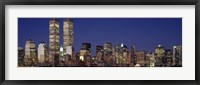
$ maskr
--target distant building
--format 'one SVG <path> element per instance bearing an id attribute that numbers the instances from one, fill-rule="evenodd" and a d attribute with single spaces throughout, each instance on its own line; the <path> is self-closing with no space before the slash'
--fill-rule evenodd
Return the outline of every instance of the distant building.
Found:
<path id="1" fill-rule="evenodd" d="M 41 42 L 38 47 L 38 62 L 41 64 L 49 62 L 48 61 L 48 49 L 46 43 L 42 42 Z"/>
<path id="2" fill-rule="evenodd" d="M 140 67 L 146 66 L 145 65 L 145 52 L 143 51 L 137 51 L 136 54 L 137 65 L 138 63 Z"/>
<path id="3" fill-rule="evenodd" d="M 107 65 L 108 67 L 109 63 L 109 59 L 112 55 L 112 43 L 108 42 L 106 43 L 105 43 L 103 47 L 104 51 L 104 55 L 103 59 L 106 66 Z"/>
<path id="4" fill-rule="evenodd" d="M 151 62 L 152 63 L 150 59 L 153 57 L 152 53 L 148 51 L 145 56 L 145 65 L 146 67 L 150 67 Z"/>
<path id="5" fill-rule="evenodd" d="M 64 43 L 63 41 L 64 55 L 66 55 L 67 54 L 72 55 L 72 48 L 74 40 L 73 29 L 74 29 L 73 20 L 71 19 L 64 19 L 63 26 L 63 39 Z M 67 50 L 69 51 L 66 51 Z"/>
<path id="6" fill-rule="evenodd" d="M 154 67 L 156 62 L 155 58 L 155 54 L 154 53 L 150 53 L 146 55 L 149 57 L 149 65 L 150 67 Z"/>
<path id="7" fill-rule="evenodd" d="M 103 58 L 103 46 L 96 46 L 96 54 L 97 60 L 98 62 L 102 62 Z"/>
<path id="8" fill-rule="evenodd" d="M 91 56 L 91 44 L 89 43 L 82 43 L 82 46 L 80 50 L 80 57 L 84 57 L 79 59 L 83 60 L 82 59 L 86 60 L 86 56 Z"/>
<path id="9" fill-rule="evenodd" d="M 30 39 L 27 41 L 26 40 L 25 49 L 25 56 L 24 60 L 25 62 L 25 66 L 37 66 L 38 60 L 37 61 L 36 50 L 36 46 L 34 41 Z"/>
<path id="10" fill-rule="evenodd" d="M 132 44 L 130 53 L 131 59 L 131 63 L 135 65 L 136 65 L 136 49 L 135 45 L 133 45 Z"/>
<path id="11" fill-rule="evenodd" d="M 64 55 L 68 54 L 69 55 L 73 56 L 73 47 L 71 46 L 67 46 L 65 51 L 67 52 L 64 52 Z"/>
<path id="12" fill-rule="evenodd" d="M 165 49 L 162 45 L 158 45 L 155 50 L 155 57 L 156 61 L 155 66 L 157 67 L 161 67 L 163 62 L 162 61 L 162 60 L 165 55 Z"/>
<path id="13" fill-rule="evenodd" d="M 111 56 L 112 54 L 112 43 L 108 42 L 104 44 L 104 49 L 103 47 L 104 51 L 105 56 Z"/>
<path id="14" fill-rule="evenodd" d="M 52 18 L 49 22 L 49 53 L 50 61 L 48 62 L 50 62 L 52 66 L 57 66 L 53 64 L 57 63 L 55 64 L 57 64 L 59 60 L 59 56 L 60 50 L 59 52 L 60 46 L 60 40 L 59 42 L 60 38 L 59 36 L 60 32 L 59 33 L 60 30 L 59 23 L 58 19 L 53 18 L 53 20 Z"/>
<path id="15" fill-rule="evenodd" d="M 60 49 L 59 62 L 59 66 L 65 66 L 65 63 L 66 55 L 64 55 L 64 53 L 62 45 L 61 44 Z"/>
<path id="16" fill-rule="evenodd" d="M 22 47 L 18 47 L 18 66 L 24 66 L 24 57 L 25 53 L 24 55 L 24 49 Z"/>
<path id="17" fill-rule="evenodd" d="M 180 46 L 174 46 L 173 49 L 173 59 L 172 57 L 173 61 L 173 66 L 182 66 L 182 47 Z"/>
<path id="18" fill-rule="evenodd" d="M 91 55 L 91 44 L 89 43 L 82 43 L 82 46 L 80 52 L 80 56 L 89 55 Z"/>
<path id="19" fill-rule="evenodd" d="M 122 48 L 122 56 L 123 60 L 122 58 L 123 61 L 122 62 L 123 66 L 126 66 L 130 64 L 130 60 L 129 55 L 128 47 L 124 45 Z"/>
<path id="20" fill-rule="evenodd" d="M 171 67 L 173 63 L 173 57 L 172 50 L 168 50 L 170 49 L 166 50 L 165 51 L 165 57 L 163 57 L 163 67 Z"/>
<path id="21" fill-rule="evenodd" d="M 122 52 L 122 47 L 120 47 L 120 44 L 117 44 L 115 47 L 115 53 L 114 54 L 116 58 L 116 60 L 115 60 L 117 65 L 120 66 L 118 65 L 122 64 L 123 59 L 122 58 L 122 54 L 121 50 Z"/>

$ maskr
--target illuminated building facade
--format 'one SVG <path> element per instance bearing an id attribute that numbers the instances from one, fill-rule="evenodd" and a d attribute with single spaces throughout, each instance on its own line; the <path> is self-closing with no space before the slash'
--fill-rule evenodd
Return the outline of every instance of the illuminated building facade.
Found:
<path id="1" fill-rule="evenodd" d="M 130 64 L 130 60 L 129 56 L 128 47 L 127 46 L 123 46 L 122 49 L 122 65 L 124 66 L 128 66 L 126 65 Z M 128 61 L 128 59 L 129 59 L 129 60 Z"/>
<path id="2" fill-rule="evenodd" d="M 173 49 L 173 66 L 182 66 L 182 47 L 180 46 L 174 46 Z"/>
<path id="3" fill-rule="evenodd" d="M 159 67 L 162 66 L 162 60 L 165 55 L 165 49 L 162 45 L 158 45 L 155 50 L 155 57 L 156 61 L 155 66 Z"/>
<path id="4" fill-rule="evenodd" d="M 152 57 L 152 53 L 151 52 L 147 52 L 145 56 L 145 65 L 146 67 L 150 67 L 150 57 Z"/>
<path id="5" fill-rule="evenodd" d="M 25 49 L 25 59 L 24 57 L 25 61 L 24 59 L 25 63 L 25 66 L 37 66 L 38 60 L 37 61 L 36 50 L 36 46 L 34 41 L 30 39 L 27 41 L 26 40 Z"/>
<path id="6" fill-rule="evenodd" d="M 89 66 L 90 65 L 91 51 L 91 44 L 89 43 L 82 43 L 82 46 L 80 50 L 80 58 L 79 59 L 83 62 L 84 66 Z"/>
<path id="7" fill-rule="evenodd" d="M 109 59 L 112 55 L 112 43 L 108 42 L 106 43 L 105 43 L 103 47 L 104 51 L 104 55 L 103 59 L 105 62 L 106 66 L 110 65 L 109 64 Z"/>
<path id="8" fill-rule="evenodd" d="M 24 49 L 22 47 L 18 47 L 18 66 L 24 66 L 24 57 L 25 53 L 24 55 Z"/>
<path id="9" fill-rule="evenodd" d="M 73 20 L 69 19 L 64 19 L 63 26 L 63 39 L 64 43 L 63 41 L 64 55 L 68 54 L 67 53 L 66 49 L 67 50 L 72 50 L 72 48 L 74 40 L 73 29 L 74 29 Z M 72 55 L 72 53 L 69 54 Z"/>
<path id="10" fill-rule="evenodd" d="M 149 65 L 150 67 L 154 67 L 155 65 L 156 60 L 155 59 L 155 54 L 153 53 L 148 54 L 146 55 L 149 56 Z"/>
<path id="11" fill-rule="evenodd" d="M 173 61 L 172 56 L 173 58 L 172 50 L 165 50 L 165 55 L 162 60 L 163 60 L 163 66 L 167 67 L 171 67 L 173 63 Z"/>
<path id="12" fill-rule="evenodd" d="M 133 46 L 132 44 L 130 52 L 131 51 L 130 53 L 131 61 L 132 66 L 136 65 L 136 48 L 134 44 Z"/>
<path id="13" fill-rule="evenodd" d="M 59 59 L 59 55 L 60 51 L 59 52 L 60 47 L 60 43 L 59 39 L 60 41 L 59 33 L 60 35 L 59 29 L 60 31 L 59 25 L 59 21 L 58 20 L 54 18 L 55 19 L 51 19 L 49 22 L 49 55 L 50 59 L 49 62 L 50 62 L 52 66 L 57 66 L 54 64 L 58 64 Z"/>
<path id="14" fill-rule="evenodd" d="M 64 54 L 63 48 L 61 44 L 60 50 L 59 61 L 59 66 L 64 66 L 65 65 L 65 61 L 66 57 Z"/>
<path id="15" fill-rule="evenodd" d="M 38 62 L 41 64 L 49 62 L 48 61 L 48 49 L 46 43 L 42 42 L 41 42 L 38 47 Z"/>
<path id="16" fill-rule="evenodd" d="M 140 67 L 146 66 L 145 65 L 145 52 L 143 51 L 137 51 L 136 53 L 137 65 L 138 63 Z"/>
<path id="17" fill-rule="evenodd" d="M 96 46 L 96 54 L 97 60 L 98 62 L 102 62 L 103 58 L 103 46 Z"/>

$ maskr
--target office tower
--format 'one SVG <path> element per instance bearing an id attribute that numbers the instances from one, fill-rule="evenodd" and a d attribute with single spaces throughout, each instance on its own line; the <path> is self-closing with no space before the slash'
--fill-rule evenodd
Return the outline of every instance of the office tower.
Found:
<path id="1" fill-rule="evenodd" d="M 145 56 L 145 65 L 146 67 L 150 67 L 150 58 L 152 57 L 152 53 L 149 51 L 148 51 Z"/>
<path id="2" fill-rule="evenodd" d="M 80 56 L 89 55 L 91 55 L 91 44 L 89 43 L 82 43 L 81 52 L 80 51 Z"/>
<path id="3" fill-rule="evenodd" d="M 105 65 L 107 65 L 109 64 L 109 57 L 113 56 L 112 55 L 112 43 L 108 42 L 106 43 L 105 43 L 103 48 L 104 50 L 104 55 L 103 59 L 105 62 L 104 61 Z"/>
<path id="4" fill-rule="evenodd" d="M 172 56 L 173 58 L 173 54 L 172 50 L 168 49 L 169 50 L 165 50 L 165 55 L 162 60 L 163 60 L 163 66 L 166 67 L 171 67 L 173 62 Z"/>
<path id="5" fill-rule="evenodd" d="M 131 53 L 130 54 L 131 58 L 131 62 L 134 66 L 136 63 L 136 56 L 135 52 L 136 54 L 136 49 L 135 45 L 132 45 L 131 48 Z"/>
<path id="6" fill-rule="evenodd" d="M 60 49 L 59 62 L 59 66 L 64 66 L 65 65 L 65 61 L 66 57 L 65 57 L 62 45 L 61 45 Z"/>
<path id="7" fill-rule="evenodd" d="M 80 50 L 80 58 L 79 58 L 83 63 L 84 66 L 90 66 L 91 50 L 91 44 L 89 43 L 82 43 L 82 46 Z"/>
<path id="8" fill-rule="evenodd" d="M 69 19 L 64 19 L 63 26 L 63 41 L 64 41 L 63 45 L 64 51 L 64 55 L 65 55 L 70 52 L 67 51 L 72 50 L 72 48 L 74 40 L 73 30 L 74 28 L 73 24 L 73 20 Z M 72 53 L 68 54 L 72 56 Z"/>
<path id="9" fill-rule="evenodd" d="M 173 66 L 182 66 L 182 47 L 180 46 L 174 46 L 173 49 Z"/>
<path id="10" fill-rule="evenodd" d="M 48 61 L 48 49 L 46 43 L 42 42 L 41 42 L 38 47 L 38 62 L 41 64 L 49 62 Z"/>
<path id="11" fill-rule="evenodd" d="M 165 49 L 162 45 L 158 45 L 155 50 L 155 57 L 156 61 L 155 66 L 158 67 L 162 66 L 162 60 L 165 55 Z"/>
<path id="12" fill-rule="evenodd" d="M 137 50 L 136 55 L 137 64 L 140 64 L 138 65 L 142 67 L 145 66 L 145 52 L 143 51 L 138 51 Z"/>
<path id="13" fill-rule="evenodd" d="M 112 43 L 108 42 L 104 44 L 104 52 L 105 56 L 111 56 L 112 54 Z"/>
<path id="14" fill-rule="evenodd" d="M 121 59 L 122 61 L 122 56 L 120 52 L 121 49 L 120 44 L 117 44 L 115 47 L 115 51 L 116 63 L 118 65 L 122 63 L 122 62 Z"/>
<path id="15" fill-rule="evenodd" d="M 96 54 L 97 60 L 98 62 L 102 62 L 103 58 L 103 46 L 96 46 Z"/>
<path id="16" fill-rule="evenodd" d="M 82 43 L 82 46 L 80 50 L 80 56 L 84 56 L 83 57 L 90 55 L 88 56 L 91 56 L 91 44 L 89 43 Z"/>
<path id="17" fill-rule="evenodd" d="M 122 55 L 123 61 L 122 62 L 123 66 L 126 66 L 130 64 L 129 54 L 128 49 L 128 47 L 127 46 L 123 46 L 122 49 Z M 129 60 L 128 61 L 128 59 L 129 59 Z"/>
<path id="18" fill-rule="evenodd" d="M 155 59 L 155 54 L 153 53 L 148 53 L 150 54 L 145 55 L 149 57 L 149 65 L 150 67 L 154 67 L 155 65 L 156 60 Z"/>
<path id="19" fill-rule="evenodd" d="M 18 47 L 18 66 L 24 66 L 24 49 L 22 47 Z"/>
<path id="20" fill-rule="evenodd" d="M 59 59 L 59 55 L 60 51 L 59 53 L 60 45 L 59 38 L 60 40 L 59 36 L 60 32 L 59 31 L 59 21 L 56 19 L 54 18 L 50 20 L 49 23 L 49 54 L 50 60 L 49 61 L 52 66 L 56 66 L 56 64 L 58 64 Z"/>
<path id="21" fill-rule="evenodd" d="M 37 62 L 38 62 L 36 54 L 36 46 L 34 41 L 30 39 L 27 41 L 26 40 L 25 49 L 25 66 L 37 66 Z"/>

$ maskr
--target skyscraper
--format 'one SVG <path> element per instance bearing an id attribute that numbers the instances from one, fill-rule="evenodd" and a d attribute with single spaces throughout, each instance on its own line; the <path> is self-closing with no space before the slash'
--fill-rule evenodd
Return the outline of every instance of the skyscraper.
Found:
<path id="1" fill-rule="evenodd" d="M 84 66 L 90 66 L 91 54 L 91 44 L 89 43 L 82 43 L 82 46 L 80 50 L 80 58 L 79 59 L 84 62 Z"/>
<path id="2" fill-rule="evenodd" d="M 122 48 L 122 55 L 123 61 L 122 62 L 123 66 L 126 66 L 130 64 L 130 60 L 129 55 L 128 47 L 124 45 Z"/>
<path id="3" fill-rule="evenodd" d="M 132 45 L 131 48 L 131 54 L 130 52 L 131 58 L 131 62 L 134 66 L 136 63 L 136 56 L 135 52 L 136 54 L 136 49 L 135 45 Z"/>
<path id="4" fill-rule="evenodd" d="M 82 46 L 80 50 L 80 56 L 89 56 L 87 55 L 91 56 L 91 44 L 89 43 L 82 43 Z"/>
<path id="5" fill-rule="evenodd" d="M 24 64 L 24 49 L 22 47 L 18 47 L 18 66 L 23 66 Z"/>
<path id="6" fill-rule="evenodd" d="M 172 57 L 173 61 L 173 66 L 182 66 L 182 47 L 180 46 L 174 46 L 173 49 L 173 59 Z"/>
<path id="7" fill-rule="evenodd" d="M 48 59 L 48 49 L 46 43 L 42 42 L 41 42 L 38 47 L 38 62 L 41 64 L 46 63 Z"/>
<path id="8" fill-rule="evenodd" d="M 103 58 L 103 46 L 96 46 L 96 55 L 98 62 L 102 62 Z"/>
<path id="9" fill-rule="evenodd" d="M 70 51 L 74 48 L 72 48 L 74 40 L 73 31 L 74 27 L 73 24 L 73 20 L 69 19 L 64 19 L 63 26 L 63 41 L 64 41 L 63 45 L 64 51 L 64 55 L 67 55 L 65 54 L 70 53 L 66 51 Z M 71 53 L 70 55 L 72 55 Z"/>
<path id="10" fill-rule="evenodd" d="M 165 49 L 162 45 L 158 45 L 155 50 L 155 57 L 156 61 L 155 66 L 159 66 L 157 67 L 162 66 L 162 60 L 165 55 Z"/>
<path id="11" fill-rule="evenodd" d="M 27 41 L 26 40 L 25 49 L 25 66 L 37 66 L 37 61 L 36 50 L 36 46 L 34 41 L 30 39 Z"/>
<path id="12" fill-rule="evenodd" d="M 104 44 L 104 52 L 106 56 L 111 56 L 112 54 L 112 43 L 108 42 Z"/>
<path id="13" fill-rule="evenodd" d="M 138 63 L 141 67 L 145 66 L 145 52 L 143 51 L 137 51 L 136 54 L 137 59 L 136 57 L 137 61 L 137 65 Z"/>
<path id="14" fill-rule="evenodd" d="M 48 62 L 50 62 L 52 66 L 56 66 L 54 64 L 58 62 L 59 58 L 59 54 L 60 44 L 59 38 L 60 40 L 59 33 L 60 33 L 59 30 L 59 21 L 56 19 L 54 18 L 50 20 L 49 23 L 49 53 L 50 61 Z"/>

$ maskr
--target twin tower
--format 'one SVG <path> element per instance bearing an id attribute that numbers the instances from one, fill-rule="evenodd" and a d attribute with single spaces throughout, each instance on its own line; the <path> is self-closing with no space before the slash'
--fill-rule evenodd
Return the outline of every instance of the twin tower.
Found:
<path id="1" fill-rule="evenodd" d="M 49 51 L 50 63 L 54 64 L 55 63 L 57 62 L 55 61 L 59 61 L 60 47 L 60 23 L 58 19 L 52 18 L 54 19 L 50 19 L 49 24 Z M 63 22 L 63 51 L 65 56 L 67 54 L 72 55 L 72 51 L 74 39 L 73 33 L 74 25 L 73 20 L 69 19 L 64 19 Z"/>

